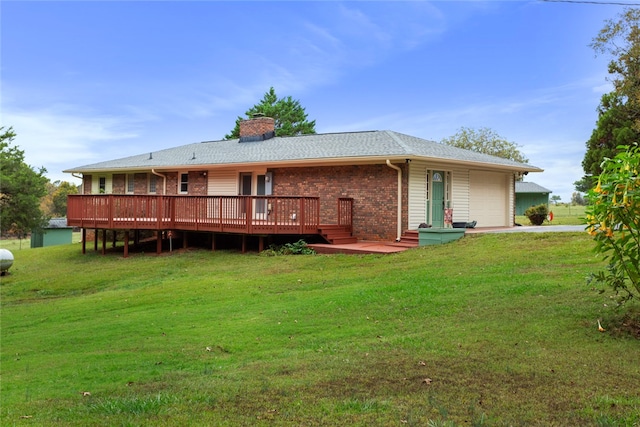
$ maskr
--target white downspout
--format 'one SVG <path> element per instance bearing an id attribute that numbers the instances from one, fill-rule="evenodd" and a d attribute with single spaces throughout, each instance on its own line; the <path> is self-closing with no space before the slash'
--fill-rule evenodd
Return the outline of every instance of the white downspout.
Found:
<path id="1" fill-rule="evenodd" d="M 398 187 L 397 216 L 397 236 L 396 241 L 400 241 L 402 234 L 402 172 L 401 168 L 391 164 L 390 159 L 386 159 L 386 164 L 391 168 L 397 170 Z"/>
<path id="2" fill-rule="evenodd" d="M 155 171 L 155 169 L 151 169 L 151 172 L 155 175 L 159 176 L 159 177 L 163 178 L 163 195 L 166 195 L 166 183 L 167 179 L 166 175 L 161 174 Z"/>

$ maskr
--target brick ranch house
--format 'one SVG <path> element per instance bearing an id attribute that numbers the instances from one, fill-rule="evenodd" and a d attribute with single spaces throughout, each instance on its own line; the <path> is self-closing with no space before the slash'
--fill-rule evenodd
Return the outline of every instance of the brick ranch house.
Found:
<path id="1" fill-rule="evenodd" d="M 543 171 L 533 166 L 457 148 L 391 131 L 368 131 L 303 135 L 291 137 L 275 137 L 273 118 L 257 117 L 241 122 L 239 139 L 202 142 L 74 168 L 63 171 L 83 178 L 82 194 L 68 197 L 68 225 L 96 230 L 96 245 L 99 230 L 103 231 L 103 243 L 107 230 L 123 230 L 128 241 L 128 230 L 152 230 L 157 232 L 159 252 L 166 232 L 183 233 L 191 232 L 210 233 L 213 248 L 218 234 L 242 236 L 243 248 L 247 237 L 259 237 L 262 248 L 263 238 L 279 234 L 323 236 L 329 242 L 398 240 L 406 230 L 417 229 L 423 222 L 435 227 L 445 227 L 445 209 L 452 209 L 453 222 L 477 221 L 477 227 L 508 227 L 514 225 L 516 180 L 524 174 Z"/>

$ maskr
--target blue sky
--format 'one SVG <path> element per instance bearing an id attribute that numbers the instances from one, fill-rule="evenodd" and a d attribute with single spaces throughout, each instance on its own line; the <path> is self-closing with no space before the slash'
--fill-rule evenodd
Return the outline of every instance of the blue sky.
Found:
<path id="1" fill-rule="evenodd" d="M 573 182 L 581 178 L 585 144 L 595 126 L 597 107 L 602 94 L 612 89 L 607 80 L 607 57 L 596 57 L 589 44 L 605 23 L 623 11 L 623 6 L 531 1 L 362 2 L 358 1 L 275 2 L 265 1 L 57 2 L 3 1 L 0 5 L 1 33 L 1 125 L 13 126 L 18 136 L 14 142 L 25 151 L 28 164 L 47 167 L 49 179 L 80 182 L 61 170 L 87 164 L 199 141 L 220 139 L 233 128 L 236 117 L 258 102 L 272 85 L 280 97 L 291 96 L 301 102 L 319 133 L 364 130 L 392 130 L 436 141 L 453 135 L 462 127 L 489 128 L 520 147 L 532 164 L 546 170 L 527 177 L 568 201 L 574 189 Z"/>

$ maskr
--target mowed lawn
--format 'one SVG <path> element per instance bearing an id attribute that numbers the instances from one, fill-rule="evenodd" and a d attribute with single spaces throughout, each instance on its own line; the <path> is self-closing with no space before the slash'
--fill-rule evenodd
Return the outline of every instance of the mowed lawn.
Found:
<path id="1" fill-rule="evenodd" d="M 580 225 L 585 223 L 585 213 L 586 207 L 582 206 L 566 204 L 557 204 L 559 205 L 549 204 L 549 209 L 553 214 L 553 221 L 544 221 L 543 226 L 550 225 Z M 531 224 L 529 219 L 523 215 L 517 215 L 515 221 L 516 223 L 527 226 Z"/>
<path id="2" fill-rule="evenodd" d="M 640 311 L 637 303 L 618 311 L 608 293 L 600 294 L 586 284 L 585 276 L 603 266 L 587 233 L 475 234 L 448 245 L 423 247 L 392 255 L 266 256 L 202 250 L 181 251 L 162 255 L 135 253 L 125 260 L 120 253 L 82 255 L 78 244 L 16 251 L 11 274 L 1 278 L 1 425 L 82 426 L 322 425 L 499 426 L 636 426 L 640 424 L 640 340 L 633 326 Z M 607 331 L 598 332 L 597 319 Z"/>

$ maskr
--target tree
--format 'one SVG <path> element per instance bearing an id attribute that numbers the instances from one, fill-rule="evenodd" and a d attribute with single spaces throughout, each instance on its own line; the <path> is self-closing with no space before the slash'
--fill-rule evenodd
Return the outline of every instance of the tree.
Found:
<path id="1" fill-rule="evenodd" d="M 461 127 L 455 135 L 451 137 L 442 139 L 441 143 L 452 146 L 495 156 L 523 163 L 528 163 L 528 159 L 519 151 L 517 144 L 508 141 L 489 128 L 484 127 L 477 130 L 465 127 Z"/>
<path id="2" fill-rule="evenodd" d="M 573 192 L 572 195 L 571 200 L 571 204 L 577 206 L 584 206 L 587 204 L 586 201 L 580 192 Z"/>
<path id="3" fill-rule="evenodd" d="M 67 196 L 71 194 L 78 194 L 78 187 L 66 181 L 56 181 L 52 183 L 48 182 L 46 185 L 47 193 L 41 201 L 40 207 L 46 216 L 55 217 L 65 217 L 67 209 Z"/>
<path id="4" fill-rule="evenodd" d="M 601 271 L 591 276 L 591 280 L 613 289 L 618 297 L 620 304 L 634 297 L 640 298 L 640 146 L 634 144 L 627 147 L 619 147 L 620 151 L 615 158 L 605 160 L 602 173 L 598 177 L 597 186 L 588 193 L 589 205 L 586 211 L 588 230 L 596 242 L 596 251 L 609 261 L 606 271 Z"/>
<path id="5" fill-rule="evenodd" d="M 247 118 L 252 117 L 255 113 L 260 113 L 275 120 L 275 128 L 276 136 L 294 136 L 304 134 L 315 134 L 315 120 L 308 122 L 306 112 L 298 100 L 293 100 L 291 96 L 279 100 L 272 86 L 260 102 L 249 109 L 245 113 Z M 230 134 L 225 135 L 224 139 L 232 139 L 239 138 L 239 122 L 244 119 L 238 115 L 234 128 Z"/>
<path id="6" fill-rule="evenodd" d="M 586 144 L 587 148 L 582 164 L 585 175 L 581 180 L 575 182 L 576 190 L 585 192 L 593 187 L 595 178 L 602 172 L 601 163 L 607 158 L 612 158 L 621 151 L 617 147 L 627 147 L 640 138 L 640 10 L 628 8 L 615 19 L 607 20 L 603 28 L 593 40 L 591 46 L 597 54 L 609 54 L 612 58 L 607 68 L 614 90 L 602 96 L 598 111 L 598 118 L 595 129 Z"/>
<path id="7" fill-rule="evenodd" d="M 5 235 L 10 233 L 20 236 L 24 236 L 34 229 L 40 228 L 45 224 L 46 220 L 39 207 L 41 198 L 46 194 L 46 185 L 48 180 L 44 175 L 47 169 L 41 168 L 37 171 L 24 162 L 24 152 L 16 146 L 11 145 L 16 135 L 11 127 L 4 132 L 4 127 L 0 127 L 0 234 Z"/>
<path id="8" fill-rule="evenodd" d="M 561 196 L 557 195 L 554 195 L 550 197 L 551 202 L 552 202 L 556 205 L 561 202 Z"/>

